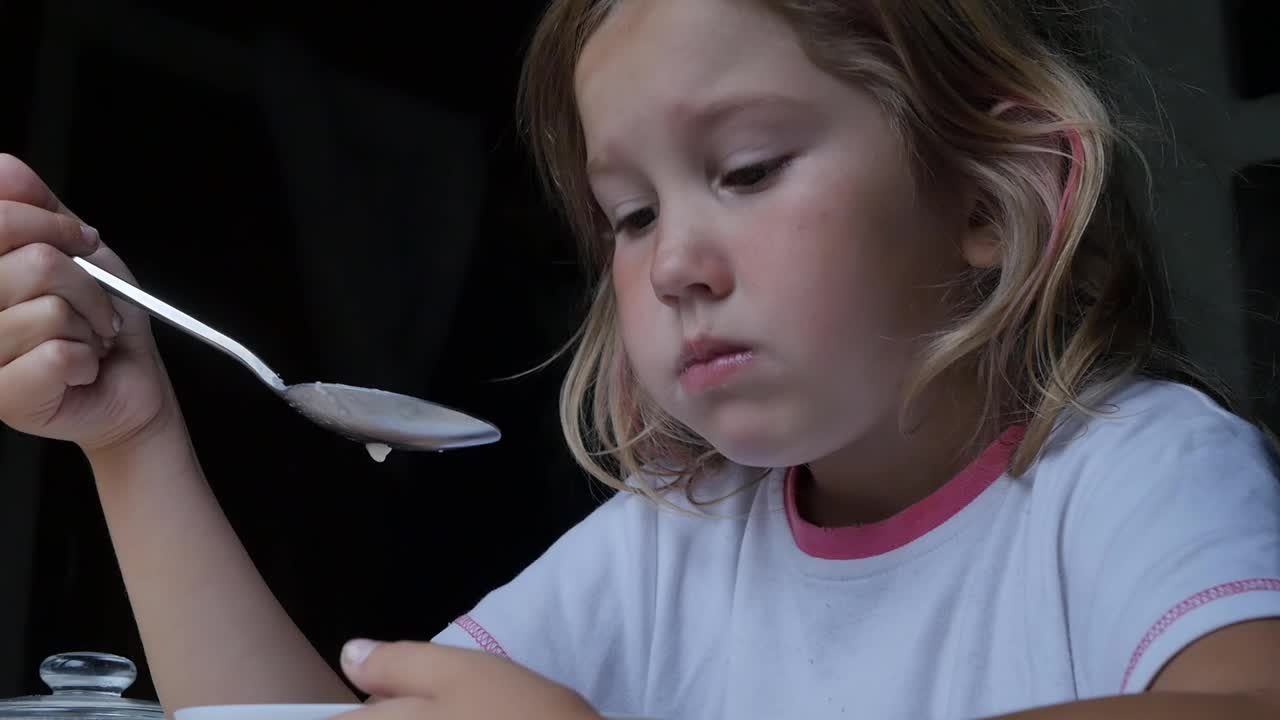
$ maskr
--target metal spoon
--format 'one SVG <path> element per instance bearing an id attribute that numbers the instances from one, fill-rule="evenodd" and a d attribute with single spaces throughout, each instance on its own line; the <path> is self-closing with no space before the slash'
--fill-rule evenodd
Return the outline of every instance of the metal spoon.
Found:
<path id="1" fill-rule="evenodd" d="M 74 261 L 114 295 L 143 308 L 153 316 L 207 343 L 233 357 L 253 372 L 259 380 L 301 414 L 319 425 L 356 442 L 365 444 L 374 458 L 380 461 L 390 449 L 417 451 L 439 451 L 493 443 L 500 439 L 500 431 L 491 424 L 453 409 L 412 397 L 380 390 L 326 383 L 287 384 L 260 359 L 241 344 L 83 258 L 75 257 Z"/>

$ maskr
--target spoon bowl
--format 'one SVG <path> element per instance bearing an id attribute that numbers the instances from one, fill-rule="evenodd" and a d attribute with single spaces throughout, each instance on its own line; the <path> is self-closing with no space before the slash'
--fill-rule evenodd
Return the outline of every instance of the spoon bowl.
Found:
<path id="1" fill-rule="evenodd" d="M 314 422 L 354 441 L 366 444 L 383 445 L 396 450 L 423 451 L 438 451 L 493 443 L 501 437 L 497 428 L 457 410 L 409 396 L 380 390 L 327 383 L 306 383 L 287 386 L 282 393 L 283 398 L 298 412 Z"/>

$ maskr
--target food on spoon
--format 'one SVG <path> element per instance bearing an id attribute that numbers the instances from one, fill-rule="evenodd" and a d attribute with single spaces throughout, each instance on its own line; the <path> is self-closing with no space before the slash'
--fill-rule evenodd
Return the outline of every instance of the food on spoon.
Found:
<path id="1" fill-rule="evenodd" d="M 391 449 L 388 445 L 377 443 L 370 443 L 365 446 L 373 460 L 380 463 L 384 461 L 391 451 Z"/>

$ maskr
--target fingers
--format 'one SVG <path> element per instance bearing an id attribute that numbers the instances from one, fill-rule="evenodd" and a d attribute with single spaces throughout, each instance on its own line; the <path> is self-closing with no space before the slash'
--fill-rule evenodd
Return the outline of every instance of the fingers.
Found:
<path id="1" fill-rule="evenodd" d="M 346 720 L 402 720 L 437 717 L 517 718 L 524 720 L 587 718 L 599 720 L 599 716 L 582 697 L 568 688 L 519 665 L 507 658 L 473 650 L 421 642 L 376 643 L 356 639 L 343 648 L 342 665 L 347 677 L 364 692 L 387 699 L 357 711 L 359 717 Z"/>
<path id="2" fill-rule="evenodd" d="M 13 156 L 0 153 L 0 309 L 10 308 L 45 295 L 60 295 L 87 320 L 95 333 L 104 338 L 115 337 L 120 323 L 105 291 L 74 264 L 69 256 L 95 256 L 103 249 L 96 231 L 84 225 L 64 207 L 32 169 Z"/>
<path id="3" fill-rule="evenodd" d="M 0 418 L 24 417 L 45 424 L 56 414 L 67 387 L 87 386 L 96 380 L 99 367 L 99 358 L 93 349 L 84 343 L 58 339 L 45 342 L 0 369 Z"/>
<path id="4" fill-rule="evenodd" d="M 366 640 L 353 640 L 345 646 L 341 658 L 344 671 L 353 682 L 369 695 L 387 697 L 409 696 L 432 697 L 438 690 L 459 688 L 479 677 L 521 672 L 507 659 L 477 651 L 430 643 L 405 641 L 379 643 Z"/>
<path id="5" fill-rule="evenodd" d="M 69 255 L 83 256 L 93 253 L 99 246 L 98 234 L 72 217 L 32 205 L 10 200 L 0 200 L 0 254 L 6 254 L 19 247 L 39 243 L 48 244 Z"/>
<path id="6" fill-rule="evenodd" d="M 110 343 L 106 342 L 93 331 L 88 322 L 63 299 L 55 295 L 45 295 L 0 311 L 0 367 L 5 366 L 49 340 L 64 340 L 86 344 L 100 357 L 104 355 Z"/>
<path id="7" fill-rule="evenodd" d="M 85 319 L 100 338 L 113 338 L 118 332 L 116 311 L 107 292 L 66 255 L 53 246 L 41 243 L 24 246 L 0 257 L 0 309 L 13 307 L 49 294 L 61 297 L 74 311 Z"/>
<path id="8" fill-rule="evenodd" d="M 58 339 L 47 341 L 0 369 L 0 386 L 12 383 L 20 387 L 36 387 L 49 386 L 76 387 L 92 384 L 96 379 L 100 360 L 93 349 L 83 343 Z M 7 389 L 0 389 L 0 396 L 8 396 Z"/>
<path id="9" fill-rule="evenodd" d="M 439 674 L 450 672 L 450 663 L 432 661 L 446 648 L 416 642 L 375 643 L 365 640 L 355 640 L 345 645 L 342 655 L 342 666 L 351 680 L 369 695 L 391 697 L 410 695 L 427 695 L 432 687 L 448 681 Z"/>
<path id="10" fill-rule="evenodd" d="M 41 179 L 36 172 L 18 158 L 8 153 L 0 153 L 0 198 L 7 200 L 30 205 L 52 212 L 60 212 L 72 215 L 60 202 L 56 196 Z"/>

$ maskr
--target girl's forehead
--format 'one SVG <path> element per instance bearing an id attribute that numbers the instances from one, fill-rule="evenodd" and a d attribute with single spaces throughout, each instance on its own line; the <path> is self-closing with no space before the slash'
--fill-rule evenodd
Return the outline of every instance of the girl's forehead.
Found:
<path id="1" fill-rule="evenodd" d="M 738 0 L 630 0 L 615 7 L 585 45 L 575 69 L 574 86 L 581 117 L 589 136 L 623 120 L 689 115 L 718 97 L 748 94 L 783 94 L 810 80 L 806 76 L 820 71 L 811 63 L 787 23 L 755 2 Z"/>

